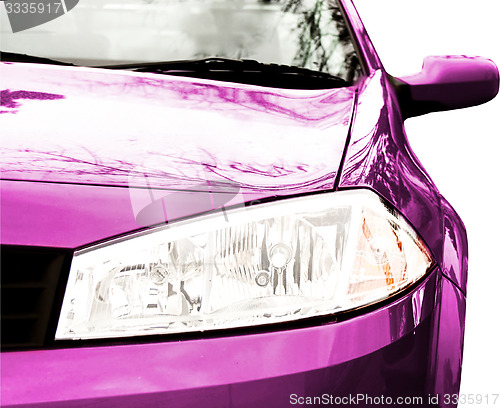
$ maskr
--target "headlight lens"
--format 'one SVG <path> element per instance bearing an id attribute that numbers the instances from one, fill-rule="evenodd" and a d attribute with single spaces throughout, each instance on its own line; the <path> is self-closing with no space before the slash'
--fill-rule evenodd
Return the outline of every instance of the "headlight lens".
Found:
<path id="1" fill-rule="evenodd" d="M 272 323 L 330 314 L 360 307 L 386 298 L 412 284 L 425 274 L 431 264 L 429 252 L 404 219 L 386 206 L 376 194 L 365 190 L 321 194 L 226 211 L 226 217 L 221 214 L 198 217 L 77 252 L 74 256 L 55 339 L 79 339 L 117 337 L 210 330 Z"/>

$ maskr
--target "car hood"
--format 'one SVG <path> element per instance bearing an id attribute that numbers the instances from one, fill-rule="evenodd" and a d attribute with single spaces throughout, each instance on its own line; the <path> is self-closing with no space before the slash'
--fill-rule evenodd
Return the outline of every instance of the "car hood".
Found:
<path id="1" fill-rule="evenodd" d="M 159 223 L 222 207 L 257 199 L 319 191 L 333 188 L 345 145 L 353 109 L 355 87 L 321 90 L 287 90 L 198 79 L 110 70 L 33 64 L 2 63 L 2 104 L 0 117 L 2 122 L 2 243 L 12 244 L 77 247 Z"/>

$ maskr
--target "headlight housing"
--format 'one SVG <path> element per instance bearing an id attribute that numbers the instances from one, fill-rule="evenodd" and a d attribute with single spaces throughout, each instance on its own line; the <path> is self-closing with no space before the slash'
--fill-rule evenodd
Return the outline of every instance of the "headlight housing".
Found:
<path id="1" fill-rule="evenodd" d="M 351 190 L 282 200 L 195 218 L 129 236 L 77 252 L 73 260 L 55 339 L 77 339 L 104 338 L 199 331 L 274 323 L 330 314 L 353 309 L 382 300 L 404 289 L 425 275 L 432 263 L 429 251 L 404 219 L 384 204 L 380 197 L 368 190 Z"/>

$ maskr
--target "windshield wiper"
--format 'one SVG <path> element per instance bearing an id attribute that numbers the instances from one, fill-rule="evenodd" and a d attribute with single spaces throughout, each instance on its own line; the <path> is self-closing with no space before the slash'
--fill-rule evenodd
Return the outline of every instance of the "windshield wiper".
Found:
<path id="1" fill-rule="evenodd" d="M 58 61 L 42 57 L 32 56 L 32 55 L 16 53 L 9 52 L 5 52 L 1 51 L 0 54 L 0 60 L 3 62 L 18 62 L 33 63 L 46 64 L 57 65 L 70 66 L 74 66 L 74 64 Z"/>
<path id="2" fill-rule="evenodd" d="M 254 60 L 239 59 L 231 59 L 214 57 L 204 59 L 134 64 L 106 66 L 100 68 L 130 70 L 136 72 L 175 75 L 242 83 L 292 89 L 314 89 L 335 88 L 349 86 L 348 82 L 341 78 L 330 74 L 299 67 L 275 64 L 262 63 Z"/>
<path id="3" fill-rule="evenodd" d="M 137 72 L 183 76 L 232 82 L 258 85 L 270 87 L 293 89 L 320 89 L 346 87 L 351 84 L 342 78 L 327 73 L 294 66 L 281 65 L 272 63 L 262 63 L 254 60 L 213 57 L 201 59 L 130 64 L 95 67 L 100 68 L 122 70 L 129 70 Z M 79 66 L 74 64 L 31 55 L 7 52 L 1 52 L 0 57 L 2 61 L 48 64 L 67 66 Z"/>

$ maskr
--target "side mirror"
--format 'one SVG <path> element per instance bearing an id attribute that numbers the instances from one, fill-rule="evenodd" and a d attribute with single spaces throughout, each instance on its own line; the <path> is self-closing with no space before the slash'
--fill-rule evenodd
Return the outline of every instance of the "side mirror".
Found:
<path id="1" fill-rule="evenodd" d="M 415 75 L 399 78 L 390 77 L 390 81 L 396 90 L 402 113 L 404 119 L 421 115 L 432 112 L 443 111 L 474 106 L 487 102 L 494 98 L 499 90 L 499 72 L 497 67 L 491 60 L 480 57 L 454 56 L 430 56 L 425 58 L 421 72 Z"/>

